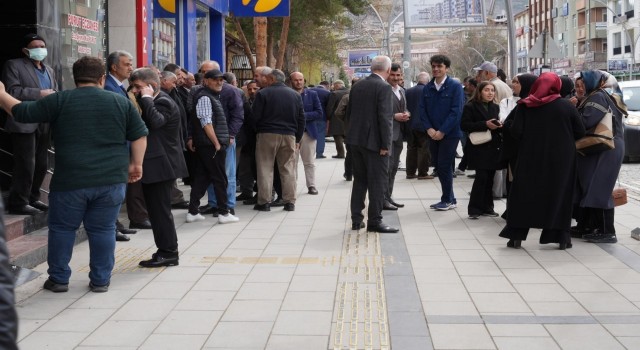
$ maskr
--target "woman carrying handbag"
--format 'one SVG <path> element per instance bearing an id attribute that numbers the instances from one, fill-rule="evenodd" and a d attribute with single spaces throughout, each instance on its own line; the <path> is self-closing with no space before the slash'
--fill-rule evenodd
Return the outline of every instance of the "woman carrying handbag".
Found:
<path id="1" fill-rule="evenodd" d="M 495 172 L 499 167 L 500 149 L 502 141 L 501 131 L 502 125 L 499 120 L 499 106 L 493 102 L 495 95 L 495 87 L 489 80 L 479 84 L 475 94 L 472 98 L 464 107 L 461 122 L 461 129 L 470 134 L 466 151 L 469 155 L 468 160 L 468 166 L 476 171 L 468 207 L 468 214 L 470 219 L 477 219 L 481 216 L 497 217 L 499 214 L 494 211 L 492 188 Z M 476 135 L 483 136 L 476 140 Z"/>

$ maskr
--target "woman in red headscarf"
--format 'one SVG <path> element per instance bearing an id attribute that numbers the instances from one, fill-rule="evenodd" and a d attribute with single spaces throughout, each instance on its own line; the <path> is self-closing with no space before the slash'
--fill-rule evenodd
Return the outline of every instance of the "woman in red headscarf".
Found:
<path id="1" fill-rule="evenodd" d="M 572 200 L 576 177 L 576 158 L 575 141 L 584 135 L 585 130 L 576 107 L 567 100 L 560 97 L 561 79 L 554 73 L 544 73 L 534 82 L 529 96 L 518 101 L 513 123 L 510 129 L 511 135 L 518 141 L 518 160 L 514 170 L 513 179 L 507 203 L 507 224 L 499 235 L 509 239 L 508 247 L 519 248 L 522 240 L 526 240 L 530 228 L 541 228 L 540 244 L 559 243 L 560 249 L 572 248 L 571 239 L 569 231 L 571 226 Z"/>

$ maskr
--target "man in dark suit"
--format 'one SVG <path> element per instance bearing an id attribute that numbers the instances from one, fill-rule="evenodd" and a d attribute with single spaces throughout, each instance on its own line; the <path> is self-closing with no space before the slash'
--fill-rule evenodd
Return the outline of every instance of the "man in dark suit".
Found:
<path id="1" fill-rule="evenodd" d="M 323 118 L 313 122 L 318 133 L 317 139 L 316 150 L 316 158 L 318 159 L 327 158 L 324 155 L 326 131 L 328 116 L 327 110 L 329 97 L 331 93 L 329 89 L 329 82 L 323 80 L 316 86 L 310 89 L 316 92 L 320 101 L 321 107 L 323 111 Z"/>
<path id="2" fill-rule="evenodd" d="M 128 217 L 130 221 L 130 229 L 125 228 L 117 219 L 116 224 L 116 241 L 129 241 L 129 237 L 124 234 L 134 234 L 137 232 L 132 227 L 151 229 L 140 181 L 127 184 L 127 193 L 125 198 Z M 109 54 L 106 61 L 106 66 L 107 74 L 104 89 L 115 93 L 127 98 L 129 98 L 125 88 L 122 82 L 130 77 L 130 75 L 133 70 L 133 58 L 131 54 L 125 51 L 118 50 Z"/>
<path id="3" fill-rule="evenodd" d="M 139 68 L 132 73 L 131 78 L 132 91 L 136 96 L 142 111 L 141 115 L 150 132 L 147 138 L 147 149 L 144 157 L 143 168 L 142 186 L 156 245 L 158 249 L 149 260 L 140 261 L 139 265 L 143 267 L 177 266 L 179 262 L 177 236 L 171 208 L 171 189 L 176 179 L 185 176 L 187 172 L 182 146 L 180 132 L 181 117 L 178 109 L 172 98 L 160 90 L 160 79 L 156 72 L 148 68 Z"/>
<path id="4" fill-rule="evenodd" d="M 406 161 L 406 179 L 417 179 L 422 180 L 435 178 L 428 173 L 430 160 L 429 145 L 427 134 L 420 119 L 419 104 L 422 97 L 424 87 L 429 81 L 429 74 L 421 71 L 418 75 L 418 82 L 416 86 L 409 88 L 406 92 L 407 108 L 412 117 L 410 120 L 410 130 L 408 130 L 408 135 Z"/>
<path id="5" fill-rule="evenodd" d="M 326 107 L 326 111 L 328 127 L 327 129 L 331 135 L 339 135 L 340 138 L 345 134 L 343 121 L 335 117 L 335 112 L 343 96 L 349 93 L 349 90 L 345 87 L 345 83 L 341 80 L 336 80 L 333 84 L 333 89 L 328 99 Z M 345 158 L 346 154 L 344 148 L 338 141 L 342 141 L 339 138 L 336 142 L 337 155 L 331 157 L 334 158 Z"/>
<path id="6" fill-rule="evenodd" d="M 352 87 L 350 94 L 345 121 L 350 125 L 345 142 L 350 145 L 353 156 L 353 170 L 354 174 L 351 204 L 352 229 L 357 230 L 364 227 L 363 222 L 364 217 L 362 213 L 365 206 L 365 198 L 368 191 L 369 197 L 369 202 L 367 224 L 367 231 L 386 233 L 396 233 L 398 229 L 384 224 L 382 220 L 382 209 L 384 201 L 384 191 L 389 178 L 388 167 L 392 136 L 393 104 L 394 95 L 390 85 L 386 82 L 391 70 L 391 59 L 386 56 L 376 56 L 372 62 L 371 68 L 372 74 Z"/>
<path id="7" fill-rule="evenodd" d="M 397 203 L 392 198 L 393 189 L 396 175 L 398 170 L 400 158 L 403 148 L 403 144 L 410 116 L 407 112 L 407 105 L 404 91 L 401 85 L 403 74 L 402 67 L 398 64 L 394 63 L 391 67 L 391 71 L 387 80 L 391 86 L 394 94 L 393 105 L 393 120 L 392 145 L 391 154 L 389 158 L 389 180 L 385 195 L 385 201 L 383 207 L 384 210 L 396 210 L 404 206 L 404 204 Z"/>
<path id="8" fill-rule="evenodd" d="M 48 205 L 40 201 L 40 187 L 46 175 L 49 143 L 49 123 L 23 123 L 17 122 L 12 118 L 8 118 L 4 129 L 10 133 L 11 142 L 13 150 L 14 167 L 7 205 L 7 210 L 10 214 L 27 215 L 32 215 L 48 210 Z M 58 85 L 53 69 L 42 62 L 47 57 L 47 50 L 45 40 L 36 34 L 27 34 L 22 41 L 22 51 L 25 57 L 10 60 L 5 63 L 2 73 L 2 79 L 9 94 L 20 101 L 33 101 L 38 100 L 58 90 Z"/>

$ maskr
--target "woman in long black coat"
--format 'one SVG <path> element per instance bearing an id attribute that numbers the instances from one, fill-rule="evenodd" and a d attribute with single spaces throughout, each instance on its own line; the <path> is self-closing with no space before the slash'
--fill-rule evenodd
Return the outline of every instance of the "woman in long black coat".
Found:
<path id="1" fill-rule="evenodd" d="M 495 171 L 501 168 L 499 164 L 501 142 L 501 124 L 499 120 L 499 106 L 493 102 L 495 94 L 495 87 L 491 82 L 485 81 L 478 85 L 475 95 L 464 107 L 461 122 L 461 129 L 468 133 L 491 130 L 491 141 L 476 146 L 469 141 L 464 151 L 468 154 L 468 167 L 477 170 L 472 188 L 468 208 L 469 219 L 477 219 L 481 216 L 489 216 L 494 217 L 498 216 L 494 209 L 492 190 Z"/>
<path id="2" fill-rule="evenodd" d="M 510 130 L 511 134 L 518 142 L 518 158 L 514 171 L 514 175 L 507 203 L 507 224 L 500 234 L 501 237 L 509 238 L 508 247 L 519 248 L 522 240 L 526 240 L 530 228 L 541 228 L 540 244 L 559 243 L 561 250 L 572 247 L 570 233 L 573 191 L 576 178 L 576 159 L 575 140 L 583 136 L 585 131 L 576 108 L 566 99 L 562 99 L 559 93 L 561 85 L 559 77 L 554 73 L 543 73 L 534 83 L 529 96 L 519 101 Z"/>
<path id="3" fill-rule="evenodd" d="M 581 211 L 576 216 L 578 226 L 578 232 L 582 232 L 582 237 L 593 243 L 613 243 L 617 242 L 614 224 L 614 207 L 611 195 L 622 164 L 624 153 L 624 146 L 622 118 L 627 111 L 621 98 L 615 98 L 603 89 L 609 75 L 600 71 L 586 71 L 581 73 L 585 86 L 587 96 L 583 102 L 578 106 L 585 128 L 590 129 L 596 126 L 605 114 L 598 106 L 606 110 L 612 110 L 612 121 L 615 149 L 578 157 L 578 175 L 577 200 Z"/>

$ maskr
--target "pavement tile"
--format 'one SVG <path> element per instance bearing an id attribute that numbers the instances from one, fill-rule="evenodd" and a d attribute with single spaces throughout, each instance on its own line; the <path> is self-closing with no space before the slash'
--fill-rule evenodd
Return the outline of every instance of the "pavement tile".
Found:
<path id="1" fill-rule="evenodd" d="M 95 330 L 113 314 L 117 310 L 113 309 L 66 309 L 47 322 L 38 329 L 38 331 L 51 332 L 78 332 L 89 333 Z"/>
<path id="2" fill-rule="evenodd" d="M 276 282 L 289 283 L 293 277 L 295 271 L 295 267 L 289 266 L 265 266 L 257 265 L 252 269 L 247 278 L 245 282 L 252 282 L 250 283 L 263 282 L 265 283 L 270 282 Z"/>
<path id="3" fill-rule="evenodd" d="M 124 346 L 140 346 L 149 336 L 161 321 L 133 321 L 109 320 L 103 324 L 94 332 L 83 340 L 81 345 L 86 346 L 100 346 L 114 348 Z"/>
<path id="4" fill-rule="evenodd" d="M 514 286 L 523 299 L 528 302 L 545 301 L 560 301 L 569 302 L 574 300 L 570 294 L 559 284 L 514 284 Z"/>
<path id="5" fill-rule="evenodd" d="M 203 291 L 191 290 L 182 298 L 175 308 L 177 310 L 225 310 L 229 305 L 237 292 L 231 291 Z"/>
<path id="6" fill-rule="evenodd" d="M 328 311 L 281 311 L 276 320 L 272 334 L 277 335 L 329 335 L 332 327 L 332 312 Z"/>
<path id="7" fill-rule="evenodd" d="M 334 276 L 312 276 L 300 275 L 296 274 L 293 278 L 289 287 L 289 291 L 296 291 L 300 292 L 305 291 L 324 291 L 335 292 L 336 288 L 337 278 Z"/>
<path id="8" fill-rule="evenodd" d="M 625 298 L 615 292 L 601 292 L 599 293 L 574 293 L 572 294 L 578 302 L 580 302 L 590 313 L 640 313 L 640 310 Z"/>
<path id="9" fill-rule="evenodd" d="M 535 315 L 540 316 L 589 316 L 590 314 L 581 304 L 575 301 L 564 302 L 558 301 L 553 301 L 551 302 L 547 301 L 542 302 L 528 302 L 527 304 L 533 311 Z"/>
<path id="10" fill-rule="evenodd" d="M 465 286 L 469 292 L 516 292 L 513 286 L 508 280 L 508 279 L 502 276 L 462 276 L 461 278 Z"/>
<path id="11" fill-rule="evenodd" d="M 273 322 L 219 322 L 204 345 L 204 349 L 264 349 L 266 345 L 273 326 Z"/>
<path id="12" fill-rule="evenodd" d="M 197 282 L 193 286 L 192 290 L 222 291 L 235 291 L 239 290 L 246 277 L 245 275 L 205 275 Z"/>
<path id="13" fill-rule="evenodd" d="M 173 299 L 130 299 L 126 304 L 117 311 L 111 318 L 111 320 L 124 321 L 159 321 L 164 319 L 168 315 L 179 300 Z"/>
<path id="14" fill-rule="evenodd" d="M 174 310 L 168 314 L 154 332 L 160 334 L 187 335 L 199 334 L 206 335 L 210 334 L 213 330 L 224 311 L 206 311 L 184 310 Z"/>
<path id="15" fill-rule="evenodd" d="M 503 350 L 547 350 L 560 349 L 552 337 L 535 337 L 513 336 L 507 337 L 493 337 L 498 349 Z"/>
<path id="16" fill-rule="evenodd" d="M 487 328 L 490 334 L 494 337 L 549 337 L 549 334 L 542 324 L 486 324 Z"/>
<path id="17" fill-rule="evenodd" d="M 149 299 L 181 299 L 193 285 L 194 281 L 166 282 L 152 281 L 135 295 L 134 298 Z"/>
<path id="18" fill-rule="evenodd" d="M 45 323 L 48 321 L 46 320 L 40 320 L 22 319 L 18 319 L 18 335 L 17 340 L 19 341 L 23 339 L 30 334 L 35 331 Z"/>
<path id="19" fill-rule="evenodd" d="M 335 300 L 335 292 L 293 292 L 289 291 L 286 295 L 281 309 L 285 311 L 333 311 Z"/>
<path id="20" fill-rule="evenodd" d="M 480 313 L 484 314 L 487 313 L 526 313 L 531 311 L 525 302 L 518 293 L 469 293 L 473 301 Z"/>
<path id="21" fill-rule="evenodd" d="M 560 324 L 546 325 L 545 326 L 551 335 L 562 349 L 572 350 L 595 349 L 605 349 L 610 350 L 625 349 L 611 334 L 607 332 L 605 328 L 600 325 L 590 324 L 592 325 L 568 324 L 564 325 Z"/>
<path id="22" fill-rule="evenodd" d="M 236 295 L 234 299 L 237 300 L 283 300 L 289 286 L 289 283 L 244 283 Z"/>
<path id="23" fill-rule="evenodd" d="M 485 326 L 473 324 L 468 325 L 458 324 L 430 324 L 429 329 L 433 343 L 434 349 L 494 349 L 496 348 Z M 459 336 L 462 334 L 466 335 L 463 337 Z"/>
<path id="24" fill-rule="evenodd" d="M 276 320 L 282 302 L 269 300 L 264 301 L 256 300 L 234 300 L 229 306 L 220 321 L 227 322 L 253 322 L 257 321 L 272 322 Z"/>
<path id="25" fill-rule="evenodd" d="M 182 335 L 176 334 L 151 334 L 139 348 L 139 350 L 173 350 L 177 349 L 184 350 L 197 350 L 202 349 L 203 345 L 207 339 L 207 335 L 189 334 Z"/>
<path id="26" fill-rule="evenodd" d="M 472 301 L 460 302 L 434 301 L 423 301 L 423 307 L 424 311 L 427 316 L 478 316 L 479 314 L 475 306 Z"/>
<path id="27" fill-rule="evenodd" d="M 35 331 L 20 341 L 18 345 L 21 350 L 40 350 L 44 349 L 59 350 L 64 350 L 73 349 L 90 333 L 86 332 L 45 332 Z"/>
<path id="28" fill-rule="evenodd" d="M 328 349 L 329 343 L 329 336 L 304 336 L 276 335 L 272 335 L 269 340 L 265 349 L 268 350 L 298 350 L 302 349 L 309 350 L 324 350 Z"/>
<path id="29" fill-rule="evenodd" d="M 547 283 L 557 283 L 553 276 L 549 274 L 546 270 L 540 268 L 530 269 L 507 269 L 509 268 L 501 270 L 508 279 L 509 279 L 511 283 L 518 284 L 530 283 L 534 284 Z"/>

